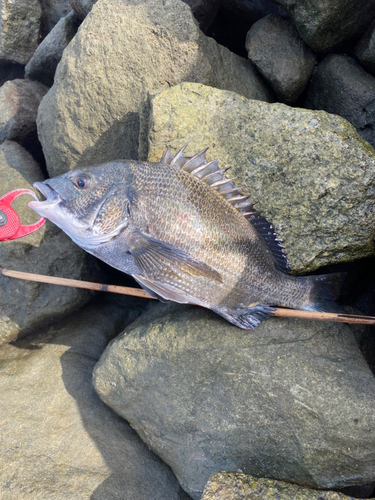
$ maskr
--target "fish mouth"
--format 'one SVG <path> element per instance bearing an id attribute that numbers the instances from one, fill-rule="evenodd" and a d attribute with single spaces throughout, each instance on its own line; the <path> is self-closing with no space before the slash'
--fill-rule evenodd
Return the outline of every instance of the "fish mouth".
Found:
<path id="1" fill-rule="evenodd" d="M 59 204 L 62 200 L 61 196 L 46 182 L 37 182 L 32 185 L 36 189 L 47 199 L 43 201 L 32 201 L 28 203 L 29 208 L 35 211 L 41 215 L 46 216 L 48 212 Z"/>

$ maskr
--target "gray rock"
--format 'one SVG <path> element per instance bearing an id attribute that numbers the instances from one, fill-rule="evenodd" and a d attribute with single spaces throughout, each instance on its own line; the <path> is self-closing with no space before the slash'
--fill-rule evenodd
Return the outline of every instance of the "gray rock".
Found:
<path id="1" fill-rule="evenodd" d="M 65 17 L 61 19 L 47 36 L 41 43 L 36 50 L 33 56 L 25 67 L 25 76 L 32 80 L 36 80 L 50 87 L 53 85 L 55 72 L 57 65 L 61 59 L 63 52 L 76 33 L 80 24 L 78 19 L 72 12 Z"/>
<path id="2" fill-rule="evenodd" d="M 278 3 L 285 7 L 291 17 L 303 40 L 315 51 L 319 52 L 327 51 L 335 46 L 359 33 L 368 26 L 375 14 L 375 0 L 358 0 L 355 2 L 348 2 L 345 0 L 320 0 L 319 2 L 308 0 L 278 0 Z"/>
<path id="3" fill-rule="evenodd" d="M 6 81 L 16 79 L 23 78 L 24 76 L 24 66 L 19 64 L 7 62 L 1 62 L 0 60 L 0 86 L 2 86 Z"/>
<path id="4" fill-rule="evenodd" d="M 0 89 L 0 143 L 6 140 L 10 140 L 25 144 L 31 143 L 37 139 L 37 132 L 36 121 L 38 108 L 40 103 L 48 88 L 40 83 L 19 79 L 14 79 L 6 82 Z"/>
<path id="5" fill-rule="evenodd" d="M 224 2 L 222 2 L 222 6 L 229 10 L 227 11 L 232 11 L 235 15 L 245 17 L 250 26 L 264 17 L 270 14 L 279 15 L 285 15 L 285 9 L 272 0 L 227 0 Z"/>
<path id="6" fill-rule="evenodd" d="M 146 91 L 156 88 L 165 88 L 186 80 L 202 82 L 210 85 L 233 90 L 250 98 L 268 100 L 270 95 L 247 61 L 233 54 L 210 38 L 201 33 L 188 5 L 183 2 L 155 0 L 140 3 L 120 0 L 101 0 L 95 6 L 64 53 L 55 76 L 55 83 L 40 105 L 38 116 L 38 132 L 46 158 L 48 171 L 52 176 L 76 167 L 104 162 L 117 158 L 138 158 L 139 110 Z"/>
<path id="7" fill-rule="evenodd" d="M 10 278 L 0 275 L 0 345 L 13 341 L 18 337 L 25 336 L 39 325 L 53 321 L 81 307 L 92 296 L 88 291 L 73 288 L 50 285 Z M 36 232 L 23 238 L 11 241 L 0 242 L 0 267 L 21 271 L 77 279 L 86 279 L 94 281 L 98 274 L 93 258 L 79 248 L 58 228 L 48 222 Z M 23 188 L 32 189 L 32 182 L 44 180 L 40 169 L 29 153 L 16 143 L 11 141 L 5 141 L 0 147 L 0 175 L 1 181 L 0 196 L 14 189 Z M 31 200 L 29 196 L 20 196 L 12 206 L 19 214 L 22 224 L 31 224 L 40 218 L 26 206 Z"/>
<path id="8" fill-rule="evenodd" d="M 373 75 L 375 75 L 375 21 L 365 33 L 356 46 L 354 53 L 356 57 L 364 68 Z"/>
<path id="9" fill-rule="evenodd" d="M 279 100 L 288 103 L 294 102 L 301 94 L 308 82 L 315 64 L 315 55 L 301 39 L 297 31 L 290 21 L 280 16 L 269 15 L 253 25 L 246 36 L 246 48 L 250 59 L 271 86 Z"/>
<path id="10" fill-rule="evenodd" d="M 67 16 L 71 9 L 69 4 L 69 0 L 40 0 L 42 8 L 42 29 L 45 35 L 46 35 L 52 30 L 59 20 Z"/>
<path id="11" fill-rule="evenodd" d="M 247 53 L 244 42 L 250 27 L 258 20 L 269 14 L 283 15 L 284 9 L 271 0 L 228 0 L 220 2 L 220 6 L 217 14 L 213 22 L 207 30 L 207 34 L 215 39 L 219 44 L 223 45 L 233 52 L 243 57 L 247 58 Z"/>
<path id="12" fill-rule="evenodd" d="M 69 0 L 69 3 L 71 7 L 79 19 L 83 20 L 91 10 L 93 6 L 97 1 L 98 0 Z"/>
<path id="13" fill-rule="evenodd" d="M 371 498 L 371 496 L 373 496 L 375 485 L 375 483 L 368 483 L 370 484 L 359 486 L 353 486 L 342 489 L 341 492 L 342 493 L 346 495 L 352 495 L 356 498 Z"/>
<path id="14" fill-rule="evenodd" d="M 18 63 L 24 65 L 29 61 L 38 45 L 41 22 L 41 6 L 39 0 L 19 0 L 15 1 L 5 0 L 0 0 L 0 62 L 4 61 L 7 62 Z"/>
<path id="15" fill-rule="evenodd" d="M 174 471 L 182 486 L 193 498 L 198 500 L 210 475 L 219 471 L 240 471 L 259 477 L 269 477 L 316 488 L 338 488 L 355 484 L 367 484 L 375 479 L 375 379 L 359 350 L 349 325 L 276 318 L 264 321 L 255 330 L 246 332 L 231 325 L 210 311 L 191 306 L 161 304 L 139 318 L 108 346 L 94 370 L 93 380 L 95 389 L 103 401 L 128 421 L 141 437 Z"/>
<path id="16" fill-rule="evenodd" d="M 337 114 L 345 118 L 357 129 L 358 133 L 374 147 L 375 143 L 375 77 L 369 74 L 352 58 L 345 55 L 331 54 L 322 60 L 314 73 L 309 85 L 307 97 L 304 107 L 321 110 Z"/>
<path id="17" fill-rule="evenodd" d="M 240 473 L 226 472 L 220 472 L 212 475 L 209 480 L 206 486 L 201 500 L 234 500 L 268 500 L 307 500 L 355 500 L 354 498 L 332 491 L 319 491 L 300 487 L 296 485 L 264 478 L 257 478 Z"/>
<path id="18" fill-rule="evenodd" d="M 220 0 L 181 0 L 189 5 L 196 20 L 198 21 L 200 29 L 204 32 L 206 32 L 207 28 L 211 25 L 217 13 L 220 4 Z"/>
<path id="19" fill-rule="evenodd" d="M 373 236 L 374 232 L 375 176 L 375 159 L 373 149 L 357 135 L 354 128 L 344 119 L 324 112 L 292 108 L 282 104 L 269 104 L 246 99 L 233 93 L 190 83 L 186 83 L 162 92 L 151 98 L 149 115 L 145 112 L 143 116 L 140 157 L 158 162 L 163 151 L 169 143 L 175 151 L 190 141 L 186 154 L 191 155 L 209 146 L 208 159 L 220 158 L 221 167 L 232 167 L 227 176 L 237 178 L 235 182 L 256 202 L 256 209 L 274 225 L 283 241 L 293 272 L 307 272 L 328 264 L 351 261 L 374 253 Z"/>
<path id="20" fill-rule="evenodd" d="M 141 500 L 182 500 L 179 485 L 171 470 L 145 446 L 129 425 L 102 403 L 93 390 L 91 382 L 92 369 L 109 340 L 144 309 L 140 301 L 128 300 L 128 305 L 103 305 L 101 300 L 99 304 L 89 306 L 52 327 L 41 330 L 38 334 L 11 345 L 3 346 L 0 350 L 0 419 L 2 423 L 0 467 L 0 495 L 2 500 L 27 499 L 52 499 L 57 500 L 78 499 L 107 500 L 115 498 Z"/>

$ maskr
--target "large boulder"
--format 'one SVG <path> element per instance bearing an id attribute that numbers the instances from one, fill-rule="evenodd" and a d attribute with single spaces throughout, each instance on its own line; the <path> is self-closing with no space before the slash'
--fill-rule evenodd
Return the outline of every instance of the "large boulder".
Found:
<path id="1" fill-rule="evenodd" d="M 321 0 L 317 1 L 305 0 L 277 0 L 278 3 L 285 7 L 291 17 L 303 40 L 314 50 L 318 52 L 327 51 L 361 32 L 371 21 L 374 17 L 375 11 L 375 0 L 359 0 L 352 2 L 345 0 Z"/>
<path id="2" fill-rule="evenodd" d="M 15 279 L 0 275 L 0 345 L 14 340 L 31 332 L 39 325 L 51 322 L 81 307 L 92 296 L 89 291 Z M 47 221 L 45 225 L 36 232 L 17 240 L 0 242 L 0 259 L 1 267 L 19 271 L 78 279 L 88 279 L 93 281 L 99 276 L 92 257 L 78 247 L 57 227 Z M 23 188 L 32 189 L 33 182 L 44 180 L 40 168 L 28 152 L 15 142 L 5 141 L 0 147 L 0 177 L 1 181 L 0 196 L 15 189 Z M 30 197 L 24 195 L 17 199 L 12 206 L 19 214 L 22 224 L 30 224 L 39 219 L 38 215 L 27 207 Z"/>
<path id="3" fill-rule="evenodd" d="M 188 498 L 182 494 L 177 481 L 170 469 L 143 443 L 129 425 L 103 404 L 93 390 L 91 382 L 92 369 L 109 340 L 144 309 L 139 300 L 128 300 L 124 303 L 103 305 L 103 301 L 87 307 L 52 327 L 42 329 L 32 336 L 0 349 L 0 420 L 2 424 L 1 437 L 0 478 L 2 500 L 41 499 L 65 500 L 70 499 L 93 499 L 180 500 Z"/>
<path id="4" fill-rule="evenodd" d="M 246 41 L 246 47 L 249 58 L 271 86 L 280 101 L 292 104 L 300 95 L 307 84 L 315 65 L 315 56 L 308 46 L 302 41 L 297 31 L 290 21 L 280 16 L 268 15 L 253 25 L 247 34 Z"/>
<path id="5" fill-rule="evenodd" d="M 354 498 L 332 491 L 319 491 L 301 487 L 296 485 L 264 478 L 257 478 L 240 473 L 226 472 L 212 474 L 206 486 L 201 500 L 263 500 L 267 499 L 288 500 L 355 500 Z"/>
<path id="6" fill-rule="evenodd" d="M 200 27 L 203 31 L 211 24 L 216 14 L 220 1 L 221 0 L 179 0 L 183 1 L 189 5 L 195 17 L 199 23 Z M 71 6 L 78 17 L 83 20 L 88 14 L 97 0 L 69 0 Z"/>
<path id="7" fill-rule="evenodd" d="M 108 346 L 94 370 L 94 387 L 103 401 L 128 421 L 146 443 L 172 468 L 183 487 L 194 499 L 198 500 L 210 475 L 218 471 L 240 471 L 259 477 L 268 477 L 317 488 L 339 488 L 355 484 L 365 484 L 375 480 L 375 379 L 358 348 L 352 331 L 349 325 L 276 318 L 264 321 L 254 330 L 246 332 L 231 325 L 210 311 L 192 306 L 160 304 L 139 318 Z"/>
<path id="8" fill-rule="evenodd" d="M 269 93 L 247 61 L 233 54 L 200 31 L 188 5 L 181 1 L 169 0 L 152 0 L 148 2 L 134 2 L 122 0 L 98 0 L 77 34 L 65 50 L 55 76 L 55 83 L 40 105 L 38 117 L 38 132 L 46 158 L 48 171 L 52 176 L 76 167 L 99 163 L 118 158 L 136 159 L 138 152 L 139 110 L 146 92 L 155 88 L 165 88 L 186 80 L 195 81 L 230 90 L 254 99 L 269 100 Z"/>
<path id="9" fill-rule="evenodd" d="M 61 19 L 41 43 L 36 50 L 33 56 L 25 67 L 25 76 L 31 80 L 36 80 L 50 87 L 53 85 L 56 68 L 61 59 L 63 52 L 76 33 L 80 23 L 79 19 L 71 12 L 65 17 Z"/>
<path id="10" fill-rule="evenodd" d="M 32 145 L 37 139 L 37 130 L 36 121 L 38 108 L 43 96 L 47 93 L 48 89 L 46 86 L 38 82 L 34 82 L 21 79 L 14 79 L 6 82 L 0 89 L 0 143 L 6 140 L 10 140 L 18 142 L 23 146 Z"/>
<path id="11" fill-rule="evenodd" d="M 331 54 L 324 58 L 319 64 L 310 81 L 304 107 L 321 110 L 337 114 L 345 118 L 357 129 L 358 133 L 374 147 L 375 143 L 375 77 L 368 73 L 351 57 L 340 54 Z"/>
<path id="12" fill-rule="evenodd" d="M 232 167 L 226 176 L 237 177 L 236 181 L 256 204 L 256 209 L 275 226 L 283 241 L 292 269 L 296 272 L 310 271 L 327 264 L 350 261 L 374 254 L 375 158 L 373 148 L 360 138 L 353 127 L 344 119 L 324 112 L 292 108 L 282 104 L 271 104 L 247 99 L 234 93 L 190 83 L 185 83 L 150 97 L 149 113 L 143 113 L 140 156 L 157 162 L 169 143 L 175 151 L 190 141 L 185 155 L 194 154 L 209 146 L 208 159 L 221 158 L 221 167 Z"/>
<path id="13" fill-rule="evenodd" d="M 38 45 L 41 25 L 41 18 L 42 12 L 39 0 L 19 0 L 15 1 L 5 0 L 0 0 L 0 62 L 9 62 L 24 65 L 29 61 Z"/>

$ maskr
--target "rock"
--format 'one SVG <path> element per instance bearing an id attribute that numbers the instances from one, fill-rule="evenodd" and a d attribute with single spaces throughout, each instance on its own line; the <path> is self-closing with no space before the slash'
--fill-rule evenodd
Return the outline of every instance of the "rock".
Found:
<path id="1" fill-rule="evenodd" d="M 93 381 L 95 389 L 104 402 L 128 421 L 141 437 L 174 471 L 181 485 L 194 499 L 198 500 L 210 475 L 219 471 L 240 471 L 259 477 L 269 477 L 315 488 L 338 488 L 355 484 L 367 484 L 375 479 L 375 379 L 358 348 L 349 325 L 276 318 L 267 320 L 253 331 L 242 331 L 210 311 L 192 306 L 160 304 L 139 318 L 107 347 L 94 370 Z"/>
<path id="2" fill-rule="evenodd" d="M 209 480 L 206 486 L 201 500 L 231 500 L 235 497 L 235 500 L 272 500 L 277 498 L 277 500 L 355 500 L 354 498 L 332 491 L 318 491 L 300 487 L 296 485 L 264 478 L 256 478 L 240 473 L 220 472 L 212 475 Z"/>
<path id="3" fill-rule="evenodd" d="M 140 149 L 140 158 L 158 162 L 166 145 L 171 144 L 174 151 L 190 141 L 186 154 L 191 155 L 209 146 L 208 159 L 220 158 L 221 167 L 232 167 L 227 176 L 237 178 L 236 182 L 257 203 L 256 209 L 274 225 L 284 244 L 291 267 L 295 273 L 310 271 L 327 264 L 351 261 L 373 253 L 375 187 L 374 150 L 357 135 L 353 127 L 344 119 L 324 112 L 292 108 L 282 104 L 270 104 L 246 99 L 233 93 L 190 83 L 186 83 L 162 92 L 151 98 L 149 115 L 144 111 Z"/>
<path id="4" fill-rule="evenodd" d="M 93 6 L 97 1 L 98 0 L 69 0 L 69 3 L 71 7 L 79 19 L 83 20 L 91 10 Z"/>
<path id="5" fill-rule="evenodd" d="M 40 0 L 42 8 L 42 31 L 44 32 L 44 36 L 46 36 L 62 18 L 66 17 L 71 10 L 71 8 L 69 4 L 69 0 Z"/>
<path id="6" fill-rule="evenodd" d="M 318 2 L 312 2 L 309 0 L 277 0 L 281 5 L 285 7 L 292 19 L 302 38 L 314 51 L 321 52 L 325 52 L 356 35 L 366 28 L 374 17 L 375 13 L 375 0 L 359 0 L 355 2 L 348 2 L 345 0 L 321 0 Z"/>
<path id="7" fill-rule="evenodd" d="M 0 89 L 0 142 L 6 140 L 10 140 L 18 142 L 27 149 L 35 144 L 37 140 L 37 132 L 36 121 L 38 108 L 40 103 L 48 88 L 40 83 L 19 79 L 15 79 L 6 82 Z"/>
<path id="8" fill-rule="evenodd" d="M 238 16 L 244 17 L 247 21 L 249 26 L 253 24 L 266 16 L 270 14 L 279 15 L 285 15 L 285 9 L 277 3 L 272 0 L 227 0 L 223 6 L 234 13 Z"/>
<path id="9" fill-rule="evenodd" d="M 373 75 L 375 75 L 375 22 L 373 22 L 370 27 L 363 36 L 358 43 L 355 48 L 355 53 L 354 51 L 356 57 L 364 68 Z"/>
<path id="10" fill-rule="evenodd" d="M 308 94 L 304 107 L 322 110 L 340 115 L 345 118 L 357 129 L 358 133 L 374 147 L 375 143 L 375 135 L 374 131 L 375 123 L 375 77 L 365 72 L 353 58 L 345 55 L 331 54 L 322 60 L 314 73 L 308 88 Z"/>
<path id="11" fill-rule="evenodd" d="M 221 2 L 218 12 L 213 22 L 208 29 L 207 34 L 212 37 L 219 43 L 240 56 L 247 58 L 247 54 L 244 43 L 246 35 L 250 28 L 255 22 L 269 14 L 281 15 L 285 12 L 283 8 L 275 3 L 271 0 L 226 0 L 225 2 Z"/>
<path id="12" fill-rule="evenodd" d="M 10 278 L 0 275 L 0 345 L 26 335 L 42 324 L 49 323 L 79 308 L 92 296 L 87 290 L 38 283 Z M 99 277 L 93 258 L 79 248 L 58 228 L 47 221 L 45 225 L 36 232 L 18 240 L 0 242 L 0 267 L 21 271 L 77 279 L 86 279 L 94 281 Z M 23 188 L 32 189 L 32 182 L 44 180 L 40 169 L 29 153 L 16 143 L 11 141 L 5 141 L 0 147 L 0 175 L 1 181 L 0 196 L 14 189 Z M 22 195 L 12 206 L 19 214 L 22 224 L 31 224 L 40 218 L 26 206 L 31 197 Z"/>
<path id="13" fill-rule="evenodd" d="M 0 0 L 0 62 L 5 62 L 18 63 L 24 65 L 29 61 L 37 47 L 39 40 L 39 35 L 41 24 L 41 8 L 39 0 L 19 0 L 15 1 L 7 0 Z"/>
<path id="14" fill-rule="evenodd" d="M 25 76 L 32 80 L 36 80 L 50 87 L 53 85 L 55 72 L 57 65 L 61 59 L 63 52 L 76 33 L 80 23 L 75 14 L 71 13 L 61 19 L 47 36 L 41 43 L 36 50 L 33 56 L 25 67 Z"/>
<path id="15" fill-rule="evenodd" d="M 145 446 L 128 424 L 102 403 L 93 390 L 91 380 L 93 366 L 109 340 L 138 315 L 144 308 L 140 301 L 128 300 L 128 305 L 103 304 L 102 298 L 98 304 L 89 306 L 52 327 L 40 330 L 36 335 L 0 349 L 0 418 L 2 423 L 0 469 L 1 499 L 7 500 L 33 498 L 61 500 L 74 499 L 91 499 L 183 500 L 178 483 L 170 469 Z"/>
<path id="16" fill-rule="evenodd" d="M 147 90 L 169 87 L 185 80 L 193 80 L 232 90 L 251 98 L 268 100 L 269 94 L 248 63 L 200 32 L 188 6 L 183 2 L 156 0 L 137 4 L 120 0 L 102 0 L 96 4 L 77 34 L 65 50 L 55 76 L 55 83 L 40 105 L 38 116 L 38 131 L 45 155 L 49 174 L 53 176 L 76 167 L 99 163 L 119 158 L 138 158 L 139 109 Z"/>
<path id="17" fill-rule="evenodd" d="M 214 20 L 220 5 L 220 0 L 181 0 L 189 5 L 195 18 L 198 21 L 200 29 L 205 33 L 207 29 L 212 23 Z"/>
<path id="18" fill-rule="evenodd" d="M 313 70 L 315 62 L 315 55 L 301 39 L 297 31 L 290 21 L 280 16 L 269 15 L 253 25 L 246 36 L 246 47 L 249 58 L 271 86 L 279 100 L 288 103 L 294 102 L 300 95 L 307 84 Z"/>
<path id="19" fill-rule="evenodd" d="M 12 63 L 6 62 L 1 62 L 0 60 L 0 88 L 6 81 L 25 77 L 24 76 L 24 66 L 19 64 Z"/>
<path id="20" fill-rule="evenodd" d="M 375 483 L 371 483 L 366 485 L 360 486 L 354 486 L 345 488 L 341 490 L 341 493 L 343 493 L 346 495 L 352 495 L 356 498 L 371 498 L 374 492 L 375 484 Z"/>

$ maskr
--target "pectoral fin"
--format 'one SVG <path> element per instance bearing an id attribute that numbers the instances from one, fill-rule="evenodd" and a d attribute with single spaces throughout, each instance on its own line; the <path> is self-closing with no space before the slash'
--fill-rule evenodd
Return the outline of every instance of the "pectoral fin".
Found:
<path id="1" fill-rule="evenodd" d="M 140 270 L 142 275 L 149 280 L 163 282 L 165 278 L 181 277 L 181 274 L 186 274 L 198 277 L 204 277 L 222 284 L 222 279 L 219 273 L 204 263 L 197 260 L 187 253 L 168 244 L 147 235 L 136 229 L 132 236 L 132 240 L 129 251 Z"/>

